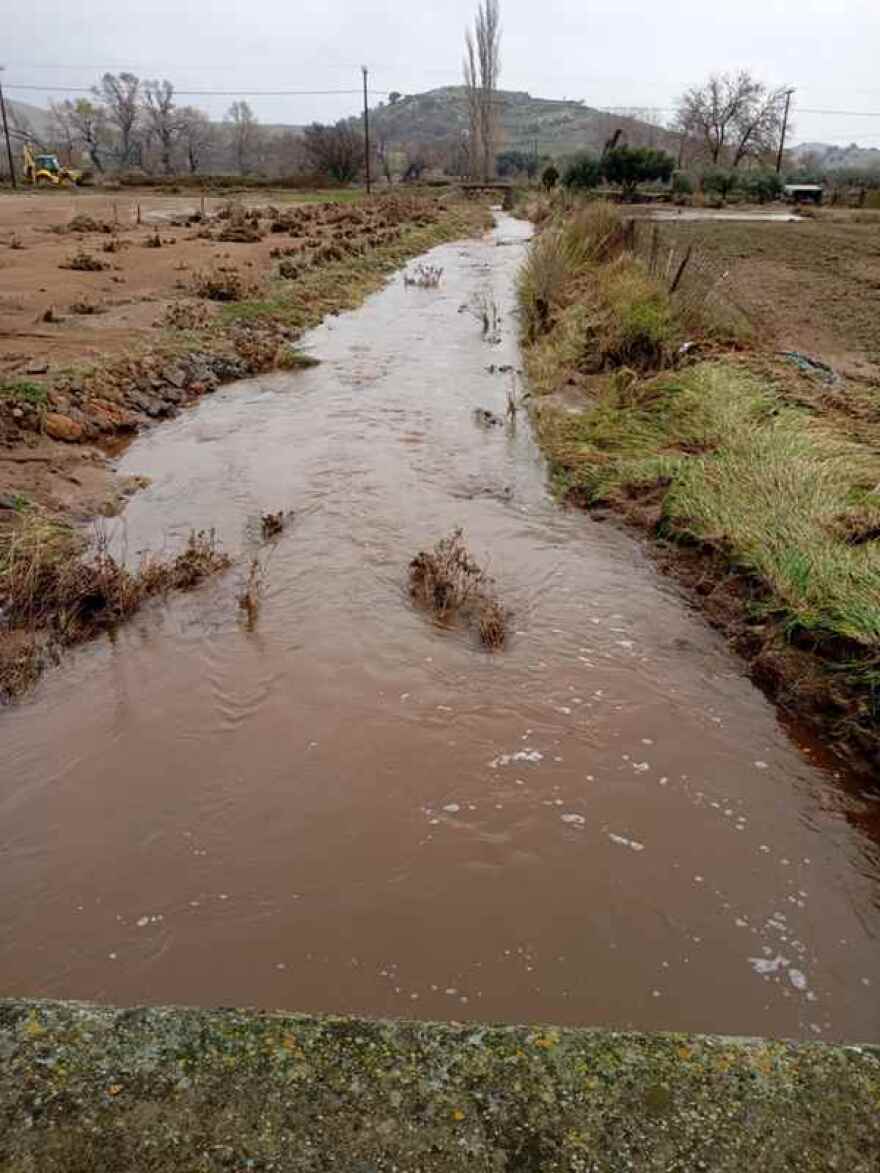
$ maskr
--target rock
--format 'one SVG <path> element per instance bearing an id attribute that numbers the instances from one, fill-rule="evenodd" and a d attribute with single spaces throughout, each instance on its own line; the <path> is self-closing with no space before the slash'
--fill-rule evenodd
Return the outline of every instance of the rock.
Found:
<path id="1" fill-rule="evenodd" d="M 479 426 L 488 427 L 503 426 L 503 420 L 492 412 L 482 407 L 479 407 L 474 410 L 474 420 Z"/>
<path id="2" fill-rule="evenodd" d="M 19 407 L 14 407 L 11 412 L 13 418 L 18 419 L 22 419 L 24 415 L 23 409 Z"/>
<path id="3" fill-rule="evenodd" d="M 82 438 L 84 430 L 82 425 L 68 417 L 54 412 L 50 412 L 45 415 L 43 423 L 45 433 L 54 439 L 72 443 L 79 442 Z"/>
<path id="4" fill-rule="evenodd" d="M 26 374 L 44 374 L 49 370 L 49 365 L 46 360 L 38 359 L 33 359 L 28 364 L 26 368 Z"/>
<path id="5" fill-rule="evenodd" d="M 166 382 L 179 389 L 184 387 L 187 381 L 185 372 L 178 368 L 173 368 L 169 367 L 162 371 L 162 377 Z"/>
<path id="6" fill-rule="evenodd" d="M 134 415 L 117 405 L 106 401 L 92 400 L 89 411 L 91 422 L 100 432 L 109 433 L 132 431 L 137 429 L 137 420 Z"/>

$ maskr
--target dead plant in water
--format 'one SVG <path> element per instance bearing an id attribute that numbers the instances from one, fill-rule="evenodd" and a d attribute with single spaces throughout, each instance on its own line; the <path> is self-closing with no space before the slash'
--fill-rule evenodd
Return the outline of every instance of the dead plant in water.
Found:
<path id="1" fill-rule="evenodd" d="M 267 540 L 281 534 L 285 526 L 285 513 L 282 509 L 274 513 L 268 512 L 261 515 L 261 528 L 263 538 Z"/>
<path id="2" fill-rule="evenodd" d="M 404 273 L 404 286 L 413 286 L 423 288 L 435 288 L 439 286 L 443 273 L 443 268 L 422 263 L 415 266 L 413 273 Z"/>
<path id="3" fill-rule="evenodd" d="M 248 631 L 254 631 L 259 614 L 264 586 L 264 569 L 257 555 L 252 560 L 249 571 L 248 578 L 238 599 L 238 604 L 245 617 L 245 625 Z"/>
<path id="4" fill-rule="evenodd" d="M 430 609 L 435 618 L 441 622 L 458 615 L 476 629 L 484 646 L 493 649 L 500 648 L 506 640 L 508 614 L 497 600 L 493 581 L 468 551 L 461 528 L 457 528 L 448 536 L 438 541 L 432 551 L 420 551 L 409 565 L 410 594 L 413 599 Z"/>
<path id="5" fill-rule="evenodd" d="M 501 341 L 501 313 L 497 303 L 489 291 L 481 290 L 474 297 L 468 308 L 481 324 L 483 337 L 488 343 L 495 344 Z"/>
<path id="6" fill-rule="evenodd" d="M 14 694 L 16 679 L 23 687 L 37 675 L 44 649 L 72 645 L 114 628 L 137 610 L 147 598 L 175 589 L 186 590 L 229 565 L 229 558 L 220 551 L 213 531 L 192 533 L 184 550 L 172 559 L 146 558 L 136 570 L 129 569 L 112 554 L 106 533 L 98 531 L 90 543 L 81 534 L 34 509 L 18 515 L 13 523 L 0 531 L 0 625 L 16 650 L 15 663 L 0 655 L 0 678 L 4 692 Z M 21 669 L 21 645 L 26 636 L 31 650 L 25 658 L 28 672 Z"/>

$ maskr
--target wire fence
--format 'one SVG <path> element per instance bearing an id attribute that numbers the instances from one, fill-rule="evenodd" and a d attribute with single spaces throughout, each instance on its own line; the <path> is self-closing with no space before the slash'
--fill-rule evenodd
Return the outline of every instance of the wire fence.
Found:
<path id="1" fill-rule="evenodd" d="M 734 272 L 730 265 L 707 248 L 701 247 L 699 237 L 695 240 L 690 226 L 632 218 L 625 224 L 625 247 L 642 260 L 652 277 L 665 287 L 673 301 L 678 316 L 684 323 L 696 326 L 707 321 L 736 335 L 752 332 L 755 325 L 752 314 L 737 297 L 734 290 Z"/>

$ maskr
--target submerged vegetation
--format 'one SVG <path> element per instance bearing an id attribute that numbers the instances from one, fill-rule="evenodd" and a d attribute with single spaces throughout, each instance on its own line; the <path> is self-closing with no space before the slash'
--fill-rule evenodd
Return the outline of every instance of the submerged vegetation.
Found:
<path id="1" fill-rule="evenodd" d="M 100 531 L 91 543 L 71 527 L 36 509 L 23 509 L 0 532 L 0 698 L 8 699 L 22 692 L 37 679 L 45 662 L 62 649 L 113 629 L 131 616 L 147 599 L 174 590 L 189 590 L 230 564 L 229 557 L 221 551 L 213 531 L 192 532 L 183 551 L 168 560 L 146 555 L 133 571 L 111 553 L 106 536 Z"/>
<path id="2" fill-rule="evenodd" d="M 479 565 L 468 550 L 461 529 L 455 529 L 450 535 L 438 541 L 431 551 L 420 551 L 410 564 L 409 573 L 410 593 L 413 599 L 430 610 L 436 620 L 445 622 L 457 617 L 475 628 L 483 645 L 491 650 L 504 646 L 507 637 L 508 615 L 497 598 L 493 581 Z"/>
<path id="3" fill-rule="evenodd" d="M 709 612 L 749 656 L 761 681 L 802 716 L 809 710 L 845 740 L 876 753 L 880 707 L 880 459 L 860 434 L 795 395 L 773 368 L 725 350 L 730 330 L 709 297 L 702 312 L 688 286 L 674 290 L 632 249 L 629 229 L 612 209 L 589 203 L 548 222 L 534 244 L 519 278 L 522 329 L 536 402 L 537 432 L 553 461 L 560 491 L 589 508 L 613 508 L 650 530 L 694 572 Z"/>

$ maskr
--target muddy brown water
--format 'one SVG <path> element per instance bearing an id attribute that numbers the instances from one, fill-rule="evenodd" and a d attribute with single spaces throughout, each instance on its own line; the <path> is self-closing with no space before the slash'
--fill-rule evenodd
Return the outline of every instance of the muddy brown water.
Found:
<path id="1" fill-rule="evenodd" d="M 179 547 L 191 528 L 215 526 L 239 561 L 228 574 L 193 594 L 147 610 L 117 636 L 70 654 L 25 703 L 0 715 L 3 757 L 0 791 L 0 992 L 109 1000 L 224 1004 L 439 1018 L 515 1020 L 864 1040 L 880 1037 L 878 869 L 868 801 L 788 734 L 724 645 L 625 532 L 555 505 L 526 419 L 486 430 L 473 422 L 476 406 L 503 413 L 516 353 L 512 287 L 528 228 L 503 216 L 489 238 L 439 247 L 429 259 L 445 269 L 439 289 L 405 288 L 400 275 L 357 312 L 332 319 L 307 339 L 323 366 L 233 385 L 136 441 L 119 462 L 124 473 L 151 476 L 153 485 L 132 500 L 113 534 L 129 551 Z M 509 649 L 488 656 L 463 631 L 437 629 L 406 597 L 407 559 L 459 523 L 516 617 Z M 255 631 L 243 628 L 236 602 L 250 557 L 260 550 L 267 561 L 264 603 Z M 468 305 L 485 292 L 502 308 L 502 340 L 488 343 Z M 260 546 L 258 515 L 283 507 L 296 513 L 274 546 Z"/>

